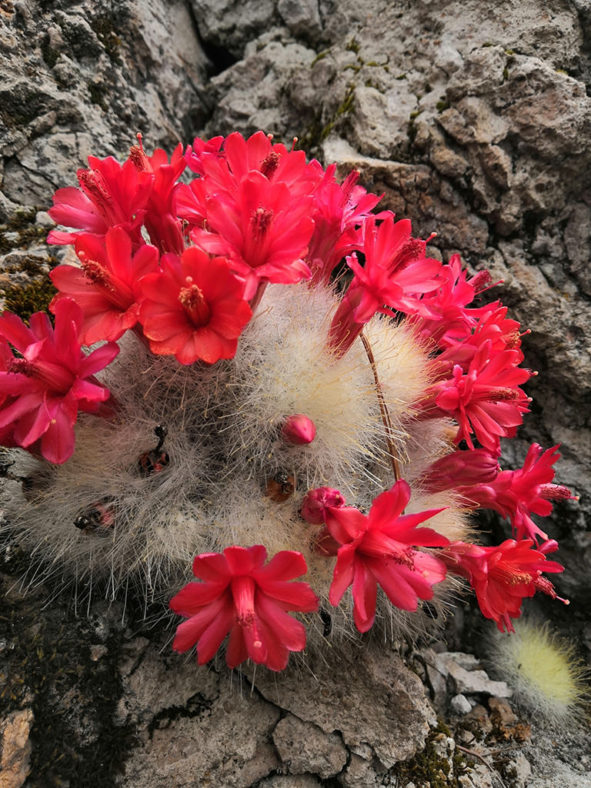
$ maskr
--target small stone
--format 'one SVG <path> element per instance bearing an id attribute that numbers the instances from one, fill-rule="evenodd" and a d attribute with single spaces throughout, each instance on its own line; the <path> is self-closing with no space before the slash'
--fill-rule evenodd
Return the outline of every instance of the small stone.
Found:
<path id="1" fill-rule="evenodd" d="M 35 223 L 43 227 L 52 228 L 55 226 L 55 223 L 48 213 L 45 211 L 38 211 L 35 218 Z"/>
<path id="2" fill-rule="evenodd" d="M 465 721 L 473 724 L 471 729 L 475 729 L 484 736 L 491 732 L 493 727 L 487 711 L 485 707 L 479 704 L 478 703 L 465 717 Z"/>
<path id="3" fill-rule="evenodd" d="M 90 657 L 93 662 L 96 662 L 108 653 L 108 649 L 105 645 L 99 644 L 95 644 L 90 646 Z"/>
<path id="4" fill-rule="evenodd" d="M 451 708 L 455 713 L 460 715 L 464 715 L 471 711 L 472 706 L 468 700 L 462 693 L 456 695 L 451 699 L 450 704 Z"/>
<path id="5" fill-rule="evenodd" d="M 33 721 L 33 711 L 28 708 L 9 714 L 0 725 L 0 737 L 1 747 L 0 770 L 1 776 L 0 783 L 3 788 L 20 788 L 25 782 L 30 772 L 30 759 L 32 747 L 29 737 Z"/>
<path id="6" fill-rule="evenodd" d="M 521 752 L 517 752 L 510 757 L 503 765 L 502 769 L 504 774 L 511 782 L 512 788 L 524 788 L 531 774 L 531 766 L 528 760 Z"/>

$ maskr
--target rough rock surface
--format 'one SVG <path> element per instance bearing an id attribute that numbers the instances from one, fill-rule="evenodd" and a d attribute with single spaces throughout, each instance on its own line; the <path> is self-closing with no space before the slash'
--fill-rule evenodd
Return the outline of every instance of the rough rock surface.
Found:
<path id="1" fill-rule="evenodd" d="M 505 447 L 506 462 L 519 465 L 532 439 L 546 446 L 563 443 L 558 476 L 582 497 L 556 506 L 549 531 L 560 540 L 566 572 L 557 583 L 573 601 L 567 618 L 591 655 L 590 601 L 591 536 L 585 518 L 590 513 L 591 249 L 591 11 L 587 0 L 530 0 L 483 3 L 476 0 L 163 0 L 0 0 L 0 284 L 25 285 L 56 261 L 43 242 L 52 192 L 69 183 L 88 154 L 121 156 L 141 130 L 148 148 L 202 135 L 264 129 L 287 141 L 297 135 L 303 147 L 326 161 L 339 161 L 342 172 L 357 167 L 367 188 L 385 193 L 384 206 L 412 219 L 417 234 L 439 233 L 431 246 L 445 258 L 457 250 L 473 268 L 486 267 L 506 284 L 497 294 L 532 333 L 524 342 L 527 363 L 541 373 L 528 387 L 535 402 L 518 439 Z M 53 589 L 39 589 L 25 598 L 10 588 L 26 561 L 9 545 L 3 556 L 5 603 L 0 619 L 2 763 L 13 784 L 44 784 L 157 786 L 232 785 L 307 788 L 328 779 L 349 787 L 425 781 L 420 752 L 433 716 L 417 680 L 394 655 L 372 648 L 352 667 L 314 666 L 315 677 L 296 669 L 279 679 L 259 671 L 253 681 L 171 658 L 166 637 L 124 629 L 119 608 L 90 603 L 88 619 L 59 599 L 37 612 Z M 580 753 L 589 747 L 584 732 L 539 733 L 539 738 L 524 750 L 533 776 L 520 758 L 502 768 L 505 785 L 587 785 Z M 426 752 L 449 785 L 493 785 L 489 768 L 457 773 L 445 745 L 447 732 L 427 737 Z M 439 673 L 438 698 L 470 691 Z M 470 714 L 492 727 L 486 708 L 480 704 Z M 413 770 L 402 771 L 395 761 L 409 758 Z"/>

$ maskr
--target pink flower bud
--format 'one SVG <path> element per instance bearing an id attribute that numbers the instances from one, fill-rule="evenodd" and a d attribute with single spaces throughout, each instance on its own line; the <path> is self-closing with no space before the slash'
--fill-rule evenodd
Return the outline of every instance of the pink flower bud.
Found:
<path id="1" fill-rule="evenodd" d="M 489 483 L 495 480 L 499 471 L 498 459 L 497 455 L 485 449 L 475 449 L 470 451 L 458 450 L 441 458 L 431 465 L 426 473 L 425 488 L 430 492 L 438 492 L 463 486 Z"/>
<path id="2" fill-rule="evenodd" d="M 314 440 L 316 433 L 316 428 L 314 422 L 309 418 L 302 414 L 296 414 L 286 418 L 281 430 L 282 438 L 288 443 L 298 445 L 302 445 L 310 443 Z"/>
<path id="3" fill-rule="evenodd" d="M 342 507 L 345 503 L 345 498 L 338 490 L 326 487 L 321 487 L 309 491 L 304 498 L 300 512 L 303 519 L 307 522 L 313 524 L 322 524 L 325 520 L 325 512 L 328 507 Z"/>

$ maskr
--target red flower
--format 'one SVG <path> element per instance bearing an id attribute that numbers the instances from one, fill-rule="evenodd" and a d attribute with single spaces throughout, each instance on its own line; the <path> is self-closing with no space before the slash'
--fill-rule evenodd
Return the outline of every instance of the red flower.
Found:
<path id="1" fill-rule="evenodd" d="M 376 227 L 376 216 L 369 216 L 364 223 L 361 250 L 365 256 L 365 263 L 363 267 L 358 263 L 355 253 L 346 259 L 355 276 L 332 321 L 329 333 L 329 346 L 340 356 L 347 351 L 366 323 L 379 311 L 391 314 L 391 309 L 415 314 L 419 305 L 417 295 L 434 290 L 439 282 L 437 276 L 441 266 L 441 262 L 425 257 L 426 242 L 411 238 L 411 222 L 405 219 L 394 224 L 394 217 L 391 213 Z M 385 310 L 385 306 L 392 308 Z"/>
<path id="2" fill-rule="evenodd" d="M 88 158 L 89 169 L 79 169 L 77 174 L 81 190 L 71 187 L 59 189 L 53 197 L 54 206 L 48 212 L 56 223 L 90 232 L 99 235 L 104 235 L 109 227 L 121 226 L 129 233 L 135 247 L 143 243 L 140 230 L 146 206 L 152 187 L 153 175 L 146 172 L 139 172 L 130 159 L 121 166 L 112 156 L 101 160 L 92 156 Z M 74 242 L 78 233 L 51 230 L 48 237 L 48 243 L 59 244 L 68 244 Z"/>
<path id="3" fill-rule="evenodd" d="M 402 480 L 374 500 L 368 516 L 353 507 L 329 507 L 326 511 L 326 529 L 340 546 L 329 596 L 332 605 L 337 606 L 346 590 L 352 584 L 355 624 L 360 632 L 368 631 L 374 623 L 378 583 L 393 604 L 404 610 L 417 610 L 418 599 L 429 600 L 433 595 L 432 586 L 445 578 L 445 565 L 432 555 L 415 550 L 414 546 L 442 547 L 450 543 L 445 537 L 428 528 L 416 528 L 418 524 L 437 514 L 442 509 L 435 509 L 415 514 L 401 515 L 410 498 L 410 487 Z"/>
<path id="4" fill-rule="evenodd" d="M 80 307 L 70 299 L 65 299 L 55 306 L 55 330 L 46 314 L 36 313 L 30 317 L 30 329 L 16 315 L 5 312 L 0 316 L 0 336 L 12 344 L 22 357 L 14 358 L 6 371 L 0 371 L 0 394 L 6 398 L 0 407 L 0 430 L 11 429 L 11 444 L 38 450 L 48 461 L 58 464 L 65 462 L 74 451 L 74 425 L 77 419 L 78 410 L 100 413 L 101 406 L 110 396 L 109 391 L 92 377 L 112 361 L 119 351 L 117 344 L 107 343 L 87 356 L 81 350 L 79 337 L 83 318 Z"/>
<path id="5" fill-rule="evenodd" d="M 264 566 L 267 555 L 265 546 L 258 545 L 248 548 L 233 546 L 225 549 L 223 555 L 215 553 L 204 554 L 194 558 L 193 573 L 202 583 L 190 582 L 170 602 L 170 606 L 176 613 L 189 618 L 178 627 L 172 648 L 183 653 L 197 643 L 198 664 L 205 664 L 215 655 L 226 635 L 230 634 L 225 660 L 230 668 L 236 667 L 249 657 L 256 663 L 263 664 L 275 671 L 283 670 L 287 664 L 290 651 L 302 651 L 306 643 L 306 634 L 302 623 L 287 615 L 286 611 L 312 612 L 318 609 L 318 600 L 307 583 L 289 581 L 304 574 L 307 570 L 306 562 L 300 553 L 293 551 L 280 551 Z"/>
<path id="6" fill-rule="evenodd" d="M 528 411 L 529 400 L 518 386 L 528 380 L 532 373 L 528 370 L 516 368 L 522 356 L 517 350 L 493 351 L 491 340 L 487 340 L 476 352 L 470 363 L 466 375 L 459 364 L 454 366 L 452 378 L 438 383 L 431 387 L 428 398 L 423 404 L 423 418 L 451 415 L 458 421 L 459 428 L 455 443 L 465 440 L 470 448 L 475 448 L 471 436 L 473 433 L 483 446 L 493 452 L 498 453 L 499 438 L 512 436 L 516 427 L 523 422 L 522 414 Z"/>
<path id="7" fill-rule="evenodd" d="M 517 539 L 548 539 L 547 534 L 542 531 L 531 518 L 531 512 L 546 517 L 552 512 L 551 499 L 568 499 L 573 497 L 566 486 L 551 484 L 555 472 L 552 466 L 561 456 L 557 453 L 558 445 L 544 451 L 540 445 L 534 443 L 530 446 L 523 467 L 516 470 L 501 471 L 491 480 L 485 483 L 458 486 L 461 493 L 466 499 L 476 502 L 481 507 L 495 510 L 504 517 L 509 517 Z"/>
<path id="8" fill-rule="evenodd" d="M 158 252 L 155 247 L 143 244 L 133 256 L 131 239 L 121 227 L 108 229 L 104 238 L 88 234 L 79 234 L 76 239 L 75 249 L 81 262 L 81 268 L 62 264 L 49 273 L 53 283 L 59 291 L 50 304 L 51 312 L 65 298 L 73 299 L 83 310 L 81 337 L 83 343 L 89 345 L 101 340 L 117 341 L 126 330 L 136 325 L 139 315 L 140 279 L 147 274 L 158 270 Z"/>
<path id="9" fill-rule="evenodd" d="M 249 305 L 243 298 L 243 283 L 232 274 L 224 258 L 211 258 L 204 252 L 196 248 L 188 248 L 180 259 L 174 255 L 165 255 L 162 259 L 163 271 L 142 278 L 140 286 L 143 297 L 140 309 L 140 321 L 153 353 L 164 355 L 174 355 L 180 363 L 188 365 L 198 360 L 214 363 L 221 359 L 232 358 L 236 352 L 238 337 L 252 314 Z"/>
<path id="10" fill-rule="evenodd" d="M 442 457 L 431 465 L 426 471 L 423 486 L 430 493 L 472 485 L 488 483 L 495 479 L 499 470 L 498 455 L 492 453 L 485 449 L 475 449 L 471 450 L 458 450 Z"/>
<path id="11" fill-rule="evenodd" d="M 368 194 L 365 189 L 357 184 L 359 172 L 353 170 L 341 185 L 335 179 L 336 165 L 332 164 L 327 169 L 314 194 L 314 206 L 313 217 L 315 225 L 307 256 L 310 268 L 313 272 L 312 284 L 327 284 L 334 267 L 355 248 L 362 246 L 362 237 L 359 228 L 381 198 L 376 195 Z M 376 214 L 375 218 L 383 218 L 388 212 Z"/>
<path id="12" fill-rule="evenodd" d="M 532 547 L 534 541 L 527 539 L 519 542 L 509 539 L 497 547 L 483 547 L 457 542 L 452 544 L 441 554 L 451 571 L 467 578 L 476 593 L 479 606 L 484 616 L 495 621 L 499 630 L 514 631 L 511 619 L 521 616 L 521 605 L 523 597 L 531 597 L 539 590 L 554 598 L 558 598 L 551 582 L 542 576 L 543 572 L 562 572 L 563 568 L 560 564 L 546 559 L 545 553 L 555 549 L 556 542 L 548 543 L 548 549 L 544 551 Z"/>
<path id="13" fill-rule="evenodd" d="M 490 281 L 490 275 L 485 271 L 480 272 L 469 280 L 467 270 L 463 269 L 459 254 L 454 254 L 450 259 L 449 263 L 441 267 L 439 274 L 439 285 L 436 290 L 423 296 L 418 303 L 418 316 L 412 322 L 417 325 L 422 336 L 430 337 L 443 346 L 447 345 L 446 340 L 458 336 L 463 337 L 475 324 L 479 315 L 485 308 L 467 308 L 477 294 L 486 289 Z"/>
<path id="14" fill-rule="evenodd" d="M 146 208 L 144 223 L 152 242 L 157 246 L 161 253 L 173 252 L 180 255 L 184 249 L 184 242 L 181 222 L 174 209 L 173 202 L 174 188 L 179 177 L 185 169 L 186 165 L 182 143 L 177 144 L 169 163 L 166 151 L 157 148 L 150 157 L 145 154 L 142 143 L 141 134 L 137 134 L 139 145 L 131 147 L 130 158 L 139 172 L 149 173 L 153 175 L 152 186 Z"/>
<path id="15" fill-rule="evenodd" d="M 270 182 L 261 172 L 253 172 L 243 178 L 235 195 L 221 193 L 207 199 L 206 212 L 208 231 L 196 228 L 191 231 L 191 238 L 196 244 L 210 253 L 228 256 L 232 270 L 245 279 L 245 296 L 248 300 L 253 297 L 260 282 L 268 282 L 288 284 L 298 282 L 311 276 L 310 270 L 303 259 L 313 230 L 313 222 L 308 214 L 311 198 L 302 195 L 297 201 L 283 182 Z"/>

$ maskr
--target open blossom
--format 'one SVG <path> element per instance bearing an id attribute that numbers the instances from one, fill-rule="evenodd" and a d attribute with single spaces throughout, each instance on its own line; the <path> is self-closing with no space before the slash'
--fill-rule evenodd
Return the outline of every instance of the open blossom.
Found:
<path id="1" fill-rule="evenodd" d="M 233 357 L 236 353 L 238 337 L 251 316 L 251 309 L 243 297 L 244 283 L 233 275 L 224 258 L 213 258 L 197 248 L 188 248 L 179 259 L 176 255 L 165 255 L 162 259 L 163 271 L 143 277 L 140 286 L 143 298 L 140 309 L 140 321 L 153 353 L 161 355 L 174 355 L 181 364 L 188 364 L 201 360 L 210 363 Z"/>
<path id="2" fill-rule="evenodd" d="M 206 141 L 196 138 L 186 155 L 187 164 L 194 171 L 198 173 L 207 185 L 207 191 L 210 195 L 222 191 L 232 194 L 236 193 L 242 180 L 253 172 L 261 173 L 267 180 L 287 185 L 294 200 L 311 193 L 323 175 L 323 169 L 317 161 L 307 163 L 304 151 L 288 150 L 284 144 L 273 144 L 271 136 L 259 130 L 246 140 L 239 132 L 233 132 L 225 138 L 219 137 Z M 185 191 L 180 186 L 179 191 Z"/>
<path id="3" fill-rule="evenodd" d="M 57 266 L 50 274 L 52 282 L 59 291 L 50 304 L 50 310 L 55 311 L 56 305 L 65 298 L 73 299 L 82 309 L 83 319 L 81 330 L 82 343 L 89 345 L 101 340 L 115 341 L 136 324 L 139 316 L 140 281 L 143 276 L 158 270 L 159 255 L 155 247 L 145 244 L 133 254 L 131 239 L 121 227 L 108 229 L 104 237 L 83 233 L 77 236 L 75 246 L 82 267 L 67 265 Z"/>
<path id="4" fill-rule="evenodd" d="M 337 561 L 329 594 L 331 604 L 337 606 L 346 590 L 352 584 L 355 624 L 360 632 L 368 631 L 374 624 L 378 583 L 393 604 L 400 609 L 412 611 L 417 609 L 419 599 L 427 600 L 433 597 L 433 585 L 444 580 L 446 573 L 445 566 L 438 558 L 415 549 L 416 546 L 441 547 L 450 544 L 446 538 L 430 528 L 416 527 L 442 510 L 434 509 L 415 514 L 402 514 L 410 498 L 410 488 L 405 481 L 400 480 L 389 490 L 381 494 L 375 499 L 367 516 L 354 507 L 328 507 L 325 514 L 326 529 L 338 545 Z"/>
<path id="5" fill-rule="evenodd" d="M 308 263 L 313 273 L 311 284 L 327 284 L 336 265 L 347 255 L 362 245 L 362 224 L 381 198 L 368 192 L 357 183 L 359 172 L 353 170 L 341 184 L 335 180 L 336 165 L 332 164 L 326 170 L 322 179 L 314 192 L 314 207 L 313 212 L 314 230 L 310 243 L 307 258 Z M 379 219 L 387 215 L 387 211 L 374 216 Z"/>
<path id="6" fill-rule="evenodd" d="M 558 445 L 544 451 L 540 445 L 533 443 L 529 449 L 523 467 L 516 470 L 499 471 L 490 481 L 461 486 L 457 485 L 465 498 L 476 503 L 481 507 L 495 510 L 504 517 L 510 518 L 517 539 L 548 539 L 547 534 L 542 531 L 531 518 L 531 512 L 546 517 L 552 512 L 551 500 L 568 499 L 573 497 L 566 486 L 551 483 L 554 476 L 554 464 L 560 457 L 557 451 Z"/>
<path id="7" fill-rule="evenodd" d="M 523 413 L 528 411 L 529 400 L 519 386 L 527 381 L 532 374 L 529 370 L 516 367 L 522 357 L 517 350 L 493 351 L 491 340 L 487 340 L 478 349 L 465 372 L 459 364 L 455 365 L 450 379 L 439 382 L 431 387 L 429 395 L 423 404 L 423 418 L 451 415 L 455 418 L 459 426 L 455 442 L 465 440 L 470 448 L 474 448 L 472 434 L 486 448 L 498 454 L 499 437 L 512 436 L 516 427 L 523 422 Z"/>
<path id="8" fill-rule="evenodd" d="M 543 572 L 557 573 L 563 571 L 563 567 L 555 561 L 546 560 L 546 554 L 556 548 L 556 542 L 547 543 L 547 548 L 535 549 L 532 540 L 528 539 L 520 541 L 510 539 L 495 547 L 484 547 L 457 542 L 451 544 L 442 554 L 449 570 L 466 578 L 475 591 L 480 609 L 484 616 L 495 621 L 499 630 L 514 631 L 511 619 L 521 616 L 521 605 L 523 597 L 531 597 L 539 590 L 555 598 L 559 599 L 551 582 L 542 576 Z"/>
<path id="9" fill-rule="evenodd" d="M 144 216 L 144 223 L 151 240 L 158 248 L 161 253 L 173 252 L 180 255 L 184 249 L 184 241 L 181 222 L 174 209 L 173 196 L 177 180 L 185 169 L 186 165 L 182 143 L 178 144 L 172 154 L 169 162 L 166 152 L 162 149 L 156 149 L 151 156 L 147 156 L 143 148 L 141 134 L 138 134 L 138 145 L 131 148 L 130 157 L 138 172 L 151 174 L 153 178 Z"/>
<path id="10" fill-rule="evenodd" d="M 51 463 L 61 464 L 70 457 L 74 449 L 74 426 L 79 410 L 100 414 L 102 404 L 111 396 L 108 390 L 92 377 L 113 360 L 119 350 L 116 344 L 109 342 L 86 356 L 81 349 L 80 338 L 82 319 L 81 308 L 70 299 L 65 299 L 55 306 L 55 330 L 46 314 L 37 312 L 30 317 L 30 328 L 26 326 L 18 316 L 5 312 L 0 317 L 0 337 L 11 344 L 21 356 L 8 363 L 4 357 L 5 371 L 0 371 L 0 395 L 5 398 L 0 407 L 0 431 L 9 430 L 11 444 L 38 451 Z"/>
<path id="11" fill-rule="evenodd" d="M 112 157 L 101 159 L 92 156 L 88 158 L 89 169 L 79 169 L 77 173 L 80 189 L 68 187 L 57 190 L 53 198 L 54 206 L 49 210 L 49 214 L 56 223 L 99 235 L 104 235 L 109 227 L 120 226 L 126 230 L 132 239 L 134 247 L 142 245 L 141 226 L 145 213 L 145 208 L 151 192 L 153 177 L 151 173 L 138 171 L 131 159 L 121 165 Z M 48 237 L 48 243 L 59 244 L 69 244 L 75 241 L 77 233 L 52 230 Z"/>
<path id="12" fill-rule="evenodd" d="M 285 611 L 313 612 L 318 609 L 318 600 L 306 582 L 287 582 L 306 573 L 307 565 L 301 553 L 290 551 L 280 551 L 265 565 L 267 554 L 264 546 L 256 545 L 249 548 L 234 546 L 226 548 L 222 554 L 212 553 L 202 554 L 194 559 L 193 574 L 203 582 L 190 582 L 170 602 L 170 608 L 189 620 L 179 625 L 173 644 L 175 651 L 184 652 L 197 644 L 198 664 L 204 664 L 213 658 L 226 636 L 230 635 L 226 653 L 226 662 L 230 668 L 238 667 L 247 657 L 276 671 L 283 670 L 287 665 L 289 653 L 303 650 L 306 643 L 306 633 L 302 624 Z"/>
<path id="13" fill-rule="evenodd" d="M 251 172 L 242 179 L 235 195 L 221 193 L 208 198 L 206 204 L 207 230 L 196 227 L 189 233 L 195 244 L 211 254 L 227 256 L 232 269 L 245 280 L 245 297 L 249 300 L 254 296 L 259 283 L 266 282 L 289 284 L 311 278 L 311 272 L 304 259 L 314 225 L 308 214 L 312 197 L 302 196 L 296 201 L 285 183 L 270 181 L 260 172 Z"/>
<path id="14" fill-rule="evenodd" d="M 354 273 L 354 277 L 332 320 L 329 332 L 329 345 L 337 355 L 342 355 L 347 351 L 366 323 L 379 311 L 388 311 L 385 307 L 412 314 L 416 312 L 418 302 L 417 295 L 433 290 L 438 284 L 437 276 L 441 266 L 441 262 L 425 257 L 426 242 L 411 237 L 411 223 L 407 219 L 394 223 L 394 216 L 390 214 L 377 226 L 375 216 L 367 217 L 363 225 L 363 240 L 360 248 L 365 256 L 365 263 L 362 268 L 355 254 L 347 257 L 347 263 Z"/>
<path id="15" fill-rule="evenodd" d="M 417 327 L 421 335 L 433 339 L 441 346 L 446 346 L 448 337 L 465 336 L 475 324 L 484 307 L 469 308 L 476 295 L 484 290 L 489 285 L 490 277 L 487 271 L 481 271 L 469 280 L 467 271 L 462 268 L 462 262 L 459 254 L 453 254 L 448 264 L 441 267 L 438 277 L 439 281 L 437 288 L 431 292 L 423 295 L 417 305 L 417 316 L 411 320 Z"/>

